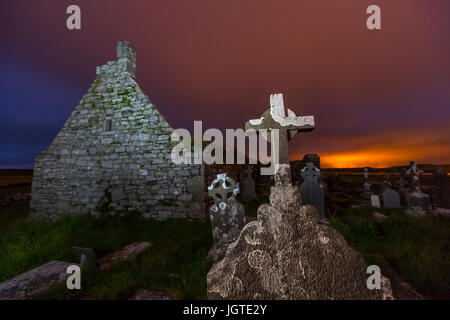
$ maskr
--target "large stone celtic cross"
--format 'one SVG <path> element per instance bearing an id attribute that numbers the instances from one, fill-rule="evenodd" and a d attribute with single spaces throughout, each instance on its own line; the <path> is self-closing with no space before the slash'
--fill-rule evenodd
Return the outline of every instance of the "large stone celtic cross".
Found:
<path id="1" fill-rule="evenodd" d="M 314 116 L 296 116 L 292 110 L 287 109 L 287 117 L 285 114 L 285 109 L 282 94 L 272 94 L 270 97 L 270 108 L 266 111 L 264 113 L 260 119 L 249 120 L 245 125 L 246 130 L 253 129 L 258 132 L 266 129 L 267 135 L 262 135 L 266 140 L 272 144 L 272 161 L 274 161 L 273 150 L 278 149 L 279 155 L 278 164 L 282 164 L 289 165 L 288 141 L 292 139 L 299 131 L 304 132 L 312 131 L 315 127 Z M 279 141 L 271 141 L 271 130 L 275 129 L 278 129 Z M 291 181 L 286 181 L 282 184 L 291 184 Z"/>

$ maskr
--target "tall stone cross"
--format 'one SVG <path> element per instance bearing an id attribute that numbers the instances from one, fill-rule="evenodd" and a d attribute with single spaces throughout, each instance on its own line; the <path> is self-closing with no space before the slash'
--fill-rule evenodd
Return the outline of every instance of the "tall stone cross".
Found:
<path id="1" fill-rule="evenodd" d="M 411 176 L 411 187 L 412 191 L 416 190 L 420 191 L 419 177 L 423 174 L 423 170 L 419 169 L 415 161 L 410 161 L 410 167 L 406 172 L 406 174 Z"/>
<path id="2" fill-rule="evenodd" d="M 315 127 L 314 116 L 296 116 L 292 110 L 287 109 L 287 116 L 286 116 L 282 94 L 272 94 L 270 97 L 270 108 L 266 111 L 265 111 L 260 119 L 249 120 L 245 125 L 246 130 L 253 129 L 258 132 L 265 130 L 266 135 L 262 134 L 263 138 L 272 143 L 272 163 L 274 160 L 274 147 L 278 148 L 279 154 L 278 162 L 275 158 L 275 165 L 289 165 L 288 141 L 292 139 L 298 132 L 307 132 L 312 131 Z M 271 141 L 271 130 L 278 129 L 278 141 Z M 291 185 L 291 181 L 286 181 L 283 185 L 287 184 Z"/>

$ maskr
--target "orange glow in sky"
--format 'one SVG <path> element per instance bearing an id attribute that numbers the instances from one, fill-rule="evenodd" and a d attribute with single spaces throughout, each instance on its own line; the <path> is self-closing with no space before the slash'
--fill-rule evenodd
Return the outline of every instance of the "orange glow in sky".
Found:
<path id="1" fill-rule="evenodd" d="M 340 168 L 363 167 L 367 166 L 377 168 L 382 168 L 400 165 L 407 165 L 409 161 L 416 161 L 419 163 L 427 163 L 427 159 L 433 158 L 440 159 L 444 159 L 447 155 L 447 149 L 437 145 L 435 146 L 431 145 L 419 148 L 391 146 L 391 147 L 355 150 L 350 150 L 332 153 L 323 153 L 321 156 L 321 166 L 325 168 Z"/>

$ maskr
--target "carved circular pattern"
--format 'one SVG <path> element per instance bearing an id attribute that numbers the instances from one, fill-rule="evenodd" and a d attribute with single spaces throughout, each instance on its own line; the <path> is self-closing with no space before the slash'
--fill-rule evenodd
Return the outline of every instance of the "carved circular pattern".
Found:
<path id="1" fill-rule="evenodd" d="M 257 269 L 264 269 L 270 266 L 271 261 L 271 257 L 270 256 L 267 252 L 260 250 L 254 250 L 248 254 L 248 262 L 251 267 Z"/>

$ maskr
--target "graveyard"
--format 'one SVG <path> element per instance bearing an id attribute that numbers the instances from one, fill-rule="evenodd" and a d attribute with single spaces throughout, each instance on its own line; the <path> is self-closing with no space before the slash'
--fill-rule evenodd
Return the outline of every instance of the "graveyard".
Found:
<path id="1" fill-rule="evenodd" d="M 233 316 L 274 314 L 276 303 L 294 302 L 296 312 L 313 301 L 365 300 L 391 306 L 390 300 L 450 300 L 450 151 L 447 34 L 439 31 L 449 24 L 442 4 L 407 5 L 387 1 L 374 5 L 289 1 L 282 3 L 269 0 L 254 3 L 221 1 L 170 2 L 146 1 L 84 1 L 68 6 L 43 0 L 39 5 L 10 2 L 4 21 L 10 28 L 0 38 L 9 44 L 2 49 L 0 152 L 0 301 L 94 301 L 146 301 L 152 316 L 159 301 L 169 301 L 162 311 L 190 316 Z M 108 10 L 98 13 L 104 2 Z"/>
<path id="2" fill-rule="evenodd" d="M 153 245 L 135 260 L 119 264 L 106 272 L 92 271 L 83 282 L 83 290 L 74 292 L 67 290 L 64 283 L 57 285 L 32 299 L 130 299 L 141 289 L 151 289 L 170 299 L 206 299 L 206 276 L 213 263 L 207 256 L 214 242 L 209 220 L 185 221 L 176 220 L 154 221 L 144 219 L 137 213 L 121 217 L 95 218 L 66 218 L 58 222 L 34 221 L 29 218 L 29 199 L 4 201 L 0 210 L 1 241 L 0 246 L 2 252 L 7 252 L 7 259 L 1 259 L 0 283 L 8 280 L 35 267 L 53 260 L 75 262 L 72 245 L 93 248 L 100 257 L 136 241 L 147 241 Z M 340 232 L 349 244 L 363 255 L 366 263 L 379 265 L 390 277 L 398 299 L 449 299 L 449 274 L 450 262 L 446 255 L 449 244 L 450 222 L 448 218 L 432 216 L 413 218 L 406 216 L 403 212 L 407 205 L 402 199 L 401 208 L 374 208 L 362 197 L 364 177 L 362 168 L 321 169 L 323 185 L 327 185 L 324 198 L 325 212 L 331 226 Z M 2 201 L 14 194 L 19 182 L 21 194 L 29 194 L 31 186 L 29 182 L 30 172 L 18 172 L 16 177 L 10 170 L 1 189 Z M 269 201 L 267 190 L 257 188 L 255 193 L 249 199 L 240 194 L 235 197 L 243 204 L 247 222 L 254 220 L 259 206 Z M 374 172 L 369 176 L 374 190 L 381 190 L 387 175 L 399 179 L 402 167 L 380 169 L 370 169 Z M 430 173 L 420 181 L 426 191 L 433 189 L 432 172 L 436 171 L 435 166 L 418 166 Z M 380 212 L 382 218 L 373 215 Z"/>
<path id="3" fill-rule="evenodd" d="M 263 116 L 245 122 L 246 132 L 254 135 L 270 144 L 271 153 L 269 165 L 260 155 L 245 154 L 245 149 L 232 153 L 225 163 L 219 158 L 234 147 L 223 143 L 218 129 L 214 140 L 195 134 L 192 141 L 188 130 L 180 142 L 180 137 L 135 81 L 136 65 L 136 49 L 129 43 L 121 40 L 117 47 L 117 60 L 97 68 L 97 78 L 49 147 L 36 157 L 34 170 L 1 170 L 0 175 L 0 251 L 0 299 L 71 299 L 168 300 L 201 299 L 341 300 L 450 299 L 450 258 L 447 253 L 450 242 L 449 166 L 419 165 L 413 160 L 408 165 L 385 168 L 322 168 L 319 154 L 307 154 L 300 160 L 290 160 L 289 143 L 297 135 L 311 134 L 317 125 L 314 116 L 298 116 L 290 109 L 285 110 L 283 94 L 270 94 L 269 109 L 259 112 Z M 380 272 L 377 289 L 369 288 L 366 268 L 374 265 Z M 74 284 L 69 284 L 69 268 L 82 271 L 83 277 Z M 237 146 L 245 146 L 245 136 L 240 136 Z M 256 151 L 255 140 L 248 151 Z"/>

